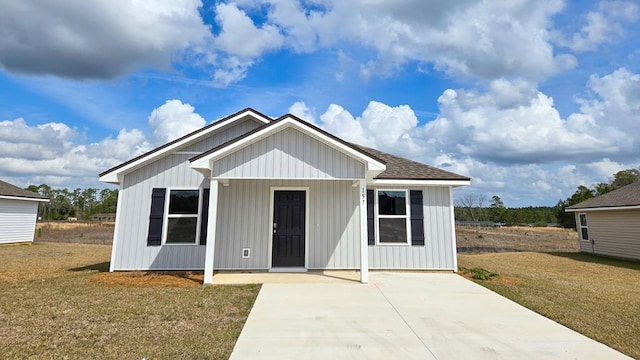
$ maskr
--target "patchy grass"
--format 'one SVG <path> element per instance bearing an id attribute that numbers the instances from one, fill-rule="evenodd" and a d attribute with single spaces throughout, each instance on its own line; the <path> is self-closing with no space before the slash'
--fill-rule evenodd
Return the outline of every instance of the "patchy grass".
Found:
<path id="1" fill-rule="evenodd" d="M 179 273 L 163 273 L 147 274 L 138 272 L 107 274 L 110 246 L 75 244 L 37 243 L 27 245 L 14 245 L 0 246 L 0 341 L 0 358 L 62 358 L 193 359 L 203 358 L 224 359 L 228 358 L 259 291 L 259 285 L 235 286 L 202 286 L 194 280 L 199 274 Z"/>
<path id="2" fill-rule="evenodd" d="M 115 222 L 86 221 L 47 221 L 36 223 L 34 242 L 55 242 L 74 243 L 97 244 L 107 245 L 112 244 Z"/>
<path id="3" fill-rule="evenodd" d="M 601 258 L 586 254 L 561 252 L 553 253 L 540 253 L 523 252 L 517 253 L 458 254 L 459 266 L 470 269 L 479 268 L 501 274 L 488 280 L 473 280 L 484 286 L 549 318 L 635 358 L 640 358 L 640 285 L 640 263 Z M 463 273 L 463 276 L 473 279 L 472 272 Z"/>
<path id="4" fill-rule="evenodd" d="M 525 251 L 548 252 L 578 252 L 579 250 L 576 231 L 570 229 L 539 227 L 523 227 L 519 226 L 495 228 L 481 228 L 457 226 L 456 231 L 457 246 L 460 253 L 500 252 Z"/>

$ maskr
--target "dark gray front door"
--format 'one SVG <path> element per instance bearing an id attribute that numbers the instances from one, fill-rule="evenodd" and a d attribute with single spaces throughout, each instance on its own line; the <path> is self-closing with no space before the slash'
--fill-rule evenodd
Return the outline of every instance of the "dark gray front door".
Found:
<path id="1" fill-rule="evenodd" d="M 272 267 L 305 267 L 305 191 L 274 191 L 274 213 L 273 236 L 272 261 Z"/>

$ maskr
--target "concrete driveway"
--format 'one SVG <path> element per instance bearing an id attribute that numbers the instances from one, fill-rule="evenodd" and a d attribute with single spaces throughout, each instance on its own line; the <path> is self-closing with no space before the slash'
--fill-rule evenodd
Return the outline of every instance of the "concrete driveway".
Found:
<path id="1" fill-rule="evenodd" d="M 353 282 L 264 284 L 234 349 L 230 359 L 512 359 L 630 359 L 621 353 L 558 324 L 455 274 L 431 273 L 381 273 L 373 272 L 369 284 L 364 285 Z"/>

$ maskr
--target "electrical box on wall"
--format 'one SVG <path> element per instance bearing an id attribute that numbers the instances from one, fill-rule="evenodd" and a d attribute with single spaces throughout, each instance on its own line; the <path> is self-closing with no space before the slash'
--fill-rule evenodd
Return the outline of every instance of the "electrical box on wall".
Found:
<path id="1" fill-rule="evenodd" d="M 247 259 L 250 258 L 250 248 L 243 248 L 242 251 L 242 257 L 243 259 Z"/>

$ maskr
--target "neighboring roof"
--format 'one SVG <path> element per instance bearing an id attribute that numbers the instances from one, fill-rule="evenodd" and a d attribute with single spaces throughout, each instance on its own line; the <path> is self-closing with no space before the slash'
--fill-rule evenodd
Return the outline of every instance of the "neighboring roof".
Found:
<path id="1" fill-rule="evenodd" d="M 34 199 L 48 201 L 48 198 L 34 192 L 28 191 L 8 183 L 0 180 L 0 196 L 5 197 L 25 198 L 30 199 Z"/>
<path id="2" fill-rule="evenodd" d="M 640 181 L 630 184 L 618 189 L 574 205 L 567 207 L 567 210 L 569 210 L 603 208 L 634 207 L 640 207 Z"/>
<path id="3" fill-rule="evenodd" d="M 120 172 L 132 167 L 135 167 L 147 162 L 164 153 L 164 150 L 168 151 L 175 147 L 178 147 L 187 144 L 199 135 L 206 133 L 210 130 L 212 131 L 236 120 L 241 119 L 250 114 L 255 119 L 266 123 L 273 120 L 265 115 L 251 108 L 247 108 L 212 123 L 161 146 L 116 166 L 99 174 L 100 180 L 101 181 L 114 183 L 114 179 L 108 179 L 109 176 L 117 176 Z"/>
<path id="4" fill-rule="evenodd" d="M 386 170 L 373 179 L 411 180 L 451 180 L 470 181 L 470 178 L 417 162 L 413 161 L 393 155 L 374 149 L 358 145 L 353 145 L 381 160 L 386 163 Z"/>

